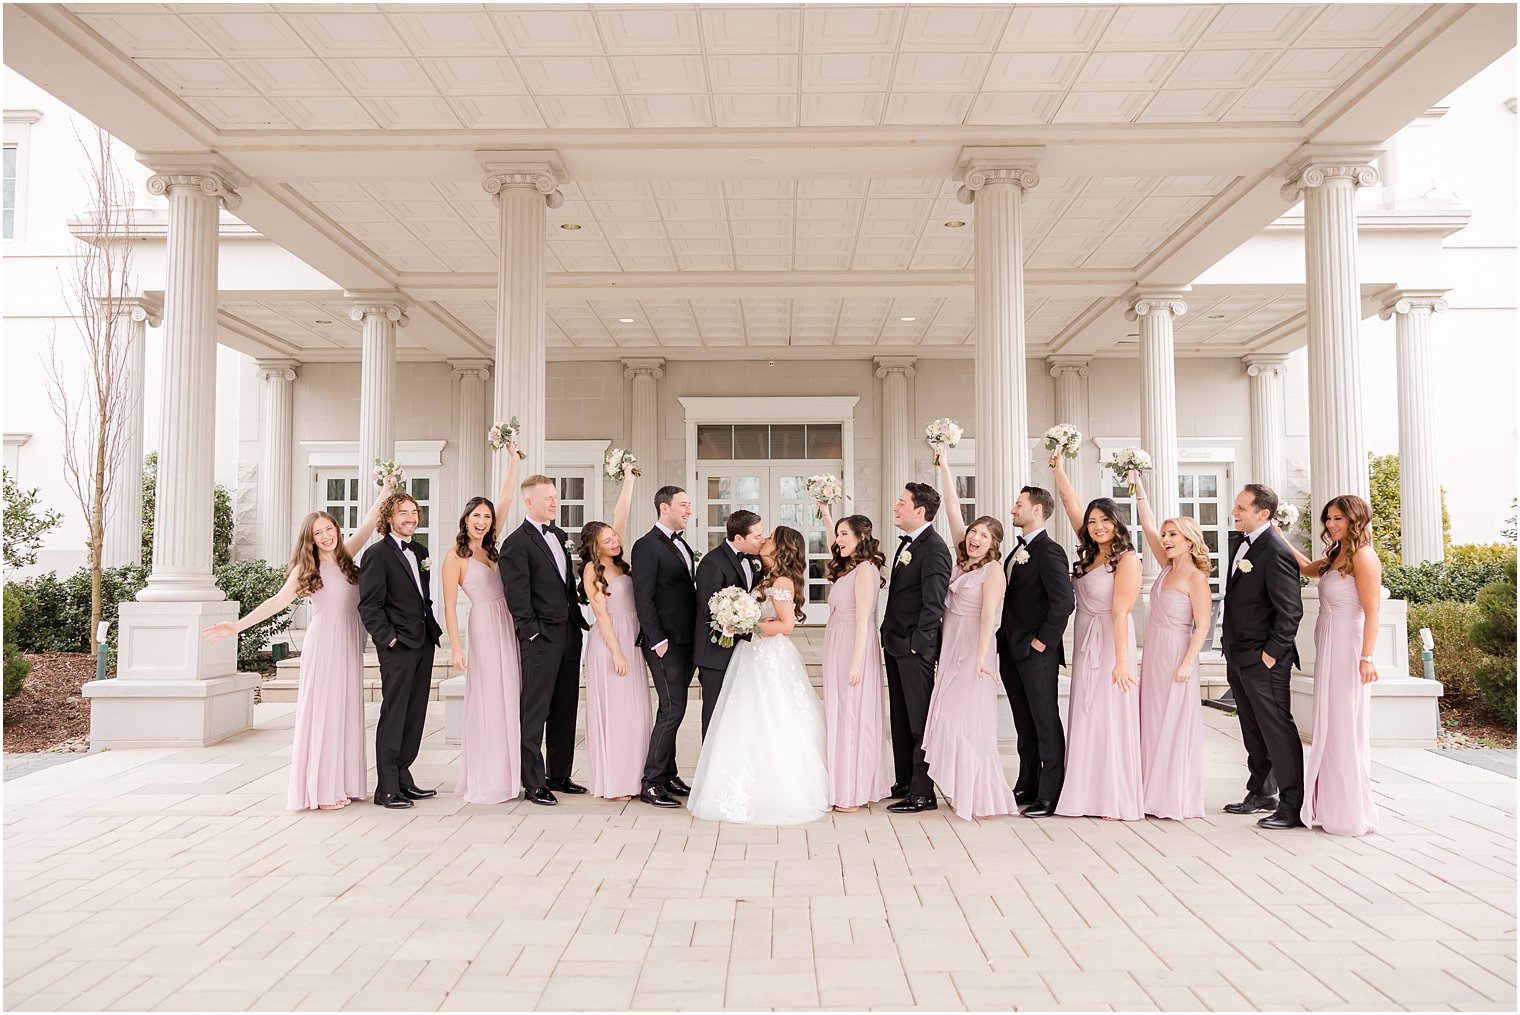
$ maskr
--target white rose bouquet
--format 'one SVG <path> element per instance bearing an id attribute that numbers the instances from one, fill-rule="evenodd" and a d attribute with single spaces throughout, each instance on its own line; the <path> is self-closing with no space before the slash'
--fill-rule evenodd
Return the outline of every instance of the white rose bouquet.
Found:
<path id="1" fill-rule="evenodd" d="M 372 473 L 374 484 L 378 487 L 393 490 L 400 490 L 405 488 L 406 477 L 404 472 L 394 460 L 388 460 L 376 459 Z"/>
<path id="2" fill-rule="evenodd" d="M 1052 427 L 1044 433 L 1044 445 L 1047 450 L 1052 452 L 1059 451 L 1068 459 L 1075 459 L 1080 451 L 1082 440 L 1082 435 L 1075 427 L 1067 423 L 1063 423 Z"/>
<path id="3" fill-rule="evenodd" d="M 1299 517 L 1299 510 L 1296 505 L 1282 503 L 1274 514 L 1274 520 L 1281 530 L 1285 533 L 1291 532 L 1297 524 Z"/>
<path id="4" fill-rule="evenodd" d="M 510 443 L 517 443 L 521 438 L 522 426 L 515 414 L 507 422 L 499 421 L 493 424 L 488 432 L 487 439 L 491 446 L 497 450 L 503 449 Z M 519 448 L 517 455 L 520 460 L 526 458 L 526 453 Z"/>
<path id="5" fill-rule="evenodd" d="M 631 466 L 636 465 L 637 459 L 631 452 L 620 448 L 615 448 L 609 451 L 604 461 L 604 471 L 607 478 L 613 480 L 620 481 L 624 479 L 625 466 Z M 642 476 L 642 471 L 636 467 L 632 469 L 632 475 L 638 477 Z"/>
<path id="6" fill-rule="evenodd" d="M 725 648 L 733 647 L 736 635 L 751 634 L 761 620 L 761 607 L 751 594 L 735 586 L 730 586 L 720 590 L 711 597 L 708 604 L 711 615 L 710 626 L 714 633 L 710 641 Z"/>
<path id="7" fill-rule="evenodd" d="M 822 519 L 824 506 L 845 496 L 841 479 L 832 474 L 824 474 L 808 477 L 806 481 L 806 492 L 818 505 L 817 518 Z"/>
<path id="8" fill-rule="evenodd" d="M 925 438 L 932 447 L 953 448 L 958 444 L 964 433 L 964 429 L 952 420 L 948 418 L 938 418 L 927 424 L 925 432 Z M 940 458 L 937 450 L 933 461 L 936 466 L 940 464 Z"/>
<path id="9" fill-rule="evenodd" d="M 1127 448 L 1114 453 L 1106 465 L 1114 473 L 1116 482 L 1126 482 L 1128 474 L 1131 470 L 1138 472 L 1153 470 L 1153 460 L 1147 452 L 1134 448 Z M 1133 495 L 1135 491 L 1133 484 L 1127 484 L 1129 494 Z"/>

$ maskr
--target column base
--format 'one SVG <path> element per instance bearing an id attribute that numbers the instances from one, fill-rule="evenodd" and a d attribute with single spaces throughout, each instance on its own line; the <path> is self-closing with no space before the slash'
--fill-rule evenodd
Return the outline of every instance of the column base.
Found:
<path id="1" fill-rule="evenodd" d="M 257 673 L 237 673 L 226 676 L 190 681 L 175 679 L 115 679 L 84 684 L 82 694 L 91 701 L 90 745 L 94 748 L 206 747 L 253 728 L 253 691 L 261 679 Z"/>

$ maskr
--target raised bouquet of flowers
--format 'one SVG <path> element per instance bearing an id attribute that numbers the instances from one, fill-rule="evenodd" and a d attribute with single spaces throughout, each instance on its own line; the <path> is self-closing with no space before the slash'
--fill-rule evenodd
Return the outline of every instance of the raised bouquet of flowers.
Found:
<path id="1" fill-rule="evenodd" d="M 607 478 L 620 481 L 624 478 L 625 466 L 636 466 L 637 459 L 632 453 L 620 448 L 615 448 L 609 451 L 604 461 L 604 471 Z M 636 467 L 632 469 L 632 474 L 636 477 L 642 476 L 642 471 Z"/>
<path id="2" fill-rule="evenodd" d="M 1105 465 L 1114 472 L 1116 482 L 1125 482 L 1131 469 L 1137 472 L 1150 471 L 1153 467 L 1153 460 L 1147 452 L 1134 448 L 1127 448 L 1114 453 Z M 1129 494 L 1133 495 L 1135 491 L 1133 484 L 1127 484 Z"/>
<path id="3" fill-rule="evenodd" d="M 953 448 L 958 444 L 964 433 L 964 429 L 949 418 L 938 418 L 929 423 L 925 430 L 925 438 L 932 447 Z M 933 461 L 936 466 L 940 464 L 940 457 L 937 450 Z"/>
<path id="4" fill-rule="evenodd" d="M 832 474 L 823 474 L 807 477 L 805 485 L 807 494 L 818 504 L 817 518 L 822 519 L 824 505 L 840 499 L 845 496 L 841 479 Z"/>
<path id="5" fill-rule="evenodd" d="M 1282 503 L 1274 514 L 1274 521 L 1284 533 L 1291 532 L 1297 524 L 1299 517 L 1299 508 L 1293 504 Z"/>
<path id="6" fill-rule="evenodd" d="M 373 482 L 377 487 L 395 490 L 404 489 L 406 479 L 404 471 L 392 460 L 386 460 L 376 459 L 372 473 Z"/>
<path id="7" fill-rule="evenodd" d="M 710 626 L 714 633 L 710 641 L 725 648 L 733 647 L 736 636 L 753 633 L 761 618 L 761 606 L 748 591 L 735 586 L 729 586 L 718 591 L 710 599 L 708 604 L 711 615 Z"/>
<path id="8" fill-rule="evenodd" d="M 1044 435 L 1044 445 L 1047 450 L 1052 452 L 1059 451 L 1068 459 L 1075 459 L 1078 455 L 1082 441 L 1082 435 L 1075 427 L 1067 423 L 1062 423 L 1048 429 Z"/>
<path id="9" fill-rule="evenodd" d="M 493 424 L 488 432 L 487 439 L 491 446 L 497 450 L 504 449 L 510 443 L 518 442 L 521 436 L 522 426 L 515 414 L 506 422 L 499 421 Z M 519 448 L 517 455 L 520 460 L 526 458 L 526 453 Z"/>

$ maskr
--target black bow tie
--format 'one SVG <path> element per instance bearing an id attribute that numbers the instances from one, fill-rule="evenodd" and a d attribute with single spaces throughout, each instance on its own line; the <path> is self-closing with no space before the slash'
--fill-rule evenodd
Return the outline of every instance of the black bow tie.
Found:
<path id="1" fill-rule="evenodd" d="M 905 534 L 900 536 L 900 547 L 907 544 L 912 541 L 913 537 L 910 535 Z"/>
<path id="2" fill-rule="evenodd" d="M 413 549 L 413 541 L 401 540 L 400 545 L 402 551 L 408 551 Z"/>
<path id="3" fill-rule="evenodd" d="M 674 541 L 684 542 L 684 531 L 674 531 L 671 537 Z"/>
<path id="4" fill-rule="evenodd" d="M 555 531 L 554 527 L 552 523 L 541 525 L 541 530 L 544 535 L 552 535 Z"/>

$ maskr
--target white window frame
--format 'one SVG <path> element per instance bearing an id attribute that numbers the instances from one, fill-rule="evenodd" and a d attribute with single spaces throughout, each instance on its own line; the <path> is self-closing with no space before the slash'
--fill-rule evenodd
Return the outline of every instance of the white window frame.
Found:
<path id="1" fill-rule="evenodd" d="M 17 149 L 16 164 L 15 204 L 12 235 L 3 239 L 7 243 L 21 243 L 27 240 L 27 214 L 29 187 L 29 158 L 31 150 L 31 127 L 43 117 L 42 111 L 35 109 L 4 109 L 3 144 L 8 147 L 13 146 Z"/>
<path id="2" fill-rule="evenodd" d="M 754 397 L 716 398 L 710 397 L 682 397 L 678 399 L 685 413 L 685 475 L 687 484 L 694 485 L 697 477 L 697 427 L 704 424 L 759 424 L 768 425 L 780 423 L 841 424 L 844 471 L 842 478 L 846 494 L 853 497 L 855 472 L 854 413 L 860 396 L 793 396 L 772 398 Z"/>
<path id="3" fill-rule="evenodd" d="M 448 442 L 442 440 L 396 441 L 395 462 L 408 474 L 408 478 L 425 477 L 431 481 L 433 492 L 429 499 L 430 523 L 425 541 L 431 553 L 435 551 L 434 542 L 453 540 L 452 517 L 445 506 L 440 515 L 442 487 L 442 453 Z M 357 441 L 301 441 L 300 446 L 306 456 L 308 512 L 325 500 L 318 473 L 346 472 L 361 478 L 367 470 L 360 470 Z M 361 481 L 361 490 L 367 489 Z M 367 511 L 367 504 L 361 504 Z"/>
<path id="4" fill-rule="evenodd" d="M 10 475 L 14 482 L 20 484 L 19 459 L 19 454 L 21 447 L 28 443 L 32 436 L 31 432 L 5 432 L 3 436 L 4 444 L 4 468 Z"/>
<path id="5" fill-rule="evenodd" d="M 1225 465 L 1235 484 L 1241 484 L 1245 481 L 1239 474 L 1238 463 L 1246 438 L 1222 436 L 1181 437 L 1178 442 L 1178 464 Z M 1091 477 L 1097 485 L 1092 488 L 1107 491 L 1110 485 L 1105 474 L 1109 471 L 1101 463 L 1118 450 L 1142 447 L 1138 435 L 1096 436 L 1092 441 L 1098 452 L 1099 463 L 1095 474 Z M 1145 554 L 1144 535 L 1137 532 L 1132 537 L 1142 558 Z M 1134 498 L 1124 498 L 1131 508 L 1131 517 L 1138 519 Z"/>
<path id="6" fill-rule="evenodd" d="M 611 439 L 601 440 L 545 440 L 545 474 L 557 480 L 565 478 L 581 478 L 585 480 L 586 498 L 584 502 L 586 521 L 597 520 L 612 521 L 603 515 L 605 502 L 603 467 L 606 454 L 612 443 Z M 576 532 L 567 532 L 572 539 L 578 537 L 578 528 Z"/>

